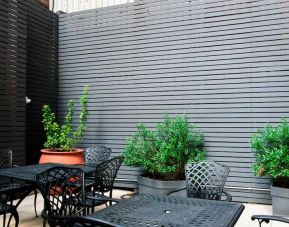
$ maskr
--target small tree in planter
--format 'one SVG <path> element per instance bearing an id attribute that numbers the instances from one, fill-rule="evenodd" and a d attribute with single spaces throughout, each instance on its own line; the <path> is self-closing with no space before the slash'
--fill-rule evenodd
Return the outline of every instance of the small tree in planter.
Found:
<path id="1" fill-rule="evenodd" d="M 164 122 L 157 125 L 154 131 L 148 129 L 143 122 L 137 125 L 138 131 L 136 134 L 131 137 L 124 152 L 125 162 L 126 165 L 136 167 L 141 167 L 146 170 L 151 178 L 165 179 L 167 180 L 184 179 L 184 165 L 188 162 L 196 162 L 205 159 L 205 152 L 203 148 L 204 141 L 203 134 L 188 122 L 188 118 L 185 116 L 177 116 L 174 118 L 170 118 L 167 114 L 165 117 Z"/>
<path id="2" fill-rule="evenodd" d="M 72 122 L 74 114 L 74 100 L 69 100 L 67 105 L 68 109 L 68 113 L 65 117 L 64 123 L 61 125 L 56 122 L 56 118 L 55 113 L 53 113 L 48 105 L 44 105 L 42 109 L 43 117 L 42 122 L 44 126 L 44 130 L 46 133 L 46 141 L 44 144 L 45 149 L 41 150 L 42 154 L 40 159 L 40 163 L 49 162 L 64 162 L 70 157 L 75 157 L 76 154 L 68 154 L 69 156 L 64 157 L 59 154 L 54 153 L 66 153 L 70 152 L 79 153 L 78 158 L 81 160 L 77 161 L 83 163 L 83 159 L 82 154 L 83 150 L 73 148 L 74 145 L 78 144 L 81 140 L 84 134 L 86 128 L 87 116 L 87 101 L 88 89 L 86 86 L 80 99 L 81 106 L 82 108 L 80 112 L 80 121 L 77 129 L 74 129 Z M 74 163 L 76 160 L 72 160 L 70 164 L 81 164 L 79 163 Z M 56 160 L 53 160 L 55 156 Z"/>
<path id="3" fill-rule="evenodd" d="M 285 214 L 289 214 L 289 205 L 287 206 L 288 212 L 286 213 L 283 212 L 283 207 L 279 209 L 276 204 L 280 203 L 274 196 L 276 193 L 278 196 L 282 196 L 281 188 L 289 188 L 289 126 L 287 121 L 284 118 L 281 123 L 275 127 L 269 124 L 266 125 L 265 128 L 259 130 L 253 137 L 250 142 L 252 150 L 255 154 L 256 158 L 255 162 L 253 165 L 253 171 L 256 176 L 271 176 L 273 181 L 273 186 L 271 189 L 271 193 L 273 197 L 273 212 L 281 214 Z M 289 191 L 286 191 L 287 197 L 289 198 Z M 289 204 L 289 200 L 288 200 L 287 204 Z"/>

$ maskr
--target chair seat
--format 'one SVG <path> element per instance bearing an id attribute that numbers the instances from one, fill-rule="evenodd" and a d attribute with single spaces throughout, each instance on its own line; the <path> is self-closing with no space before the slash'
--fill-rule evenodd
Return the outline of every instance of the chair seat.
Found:
<path id="1" fill-rule="evenodd" d="M 98 206 L 104 204 L 111 199 L 109 196 L 104 195 L 97 193 L 93 194 L 92 192 L 86 192 L 86 199 L 85 204 L 86 202 L 86 207 L 91 207 Z M 92 197 L 95 199 L 91 199 Z M 91 198 L 89 198 L 90 196 Z"/>
<path id="2" fill-rule="evenodd" d="M 28 195 L 28 194 L 34 190 L 34 187 L 30 184 L 11 183 L 9 184 L 8 184 L 0 186 L 0 190 L 1 196 L 0 200 L 3 202 L 5 202 L 13 200 L 22 199 Z"/>
<path id="3" fill-rule="evenodd" d="M 10 212 L 14 210 L 15 210 L 15 206 L 9 204 L 1 203 L 0 204 L 0 215 L 2 215 Z"/>
<path id="4" fill-rule="evenodd" d="M 26 189 L 28 190 L 28 189 L 32 190 L 34 187 L 30 184 L 13 183 L 8 183 L 10 184 L 0 185 L 0 192 L 11 191 L 18 192 L 18 191 L 20 192 Z"/>
<path id="5" fill-rule="evenodd" d="M 89 177 L 85 178 L 85 186 L 86 190 L 87 190 L 92 187 L 94 186 L 95 182 L 94 177 L 92 178 Z"/>

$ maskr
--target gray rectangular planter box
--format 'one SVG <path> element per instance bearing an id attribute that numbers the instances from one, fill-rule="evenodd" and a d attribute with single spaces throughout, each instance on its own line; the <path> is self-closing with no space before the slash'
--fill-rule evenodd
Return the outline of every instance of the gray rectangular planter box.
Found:
<path id="1" fill-rule="evenodd" d="M 289 189 L 279 187 L 271 186 L 272 203 L 273 215 L 289 216 Z"/>
<path id="2" fill-rule="evenodd" d="M 147 177 L 142 176 L 138 176 L 139 192 L 139 193 L 154 194 L 160 194 L 164 195 L 167 194 L 167 193 L 180 188 L 185 187 L 186 183 L 186 180 L 185 180 L 165 181 L 152 179 Z M 175 193 L 174 194 L 174 195 L 183 196 L 185 197 L 186 195 L 186 190 L 182 190 L 182 191 Z"/>

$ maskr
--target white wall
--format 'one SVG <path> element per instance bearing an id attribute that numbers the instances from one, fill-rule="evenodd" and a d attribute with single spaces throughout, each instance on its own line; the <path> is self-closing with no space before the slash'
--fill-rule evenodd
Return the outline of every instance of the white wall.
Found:
<path id="1" fill-rule="evenodd" d="M 111 6 L 121 4 L 130 3 L 134 1 L 135 0 L 49 0 L 50 9 L 51 11 L 53 7 L 53 11 L 56 12 L 60 10 L 67 13 L 81 11 L 86 10 L 103 7 Z"/>

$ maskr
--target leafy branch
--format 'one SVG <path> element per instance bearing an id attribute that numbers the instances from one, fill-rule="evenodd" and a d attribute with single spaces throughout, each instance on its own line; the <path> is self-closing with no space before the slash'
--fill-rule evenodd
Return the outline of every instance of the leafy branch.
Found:
<path id="1" fill-rule="evenodd" d="M 87 116 L 88 113 L 87 106 L 88 87 L 85 87 L 82 95 L 80 99 L 81 107 L 80 117 L 80 121 L 77 129 L 75 131 L 73 127 L 73 123 L 74 109 L 75 105 L 73 100 L 69 100 L 67 105 L 68 109 L 68 113 L 65 117 L 64 123 L 61 127 L 56 121 L 55 113 L 53 113 L 49 105 L 44 105 L 42 109 L 43 117 L 42 123 L 43 123 L 46 134 L 47 139 L 43 146 L 46 148 L 58 148 L 64 151 L 69 151 L 72 147 L 80 142 L 83 137 L 86 128 Z"/>

